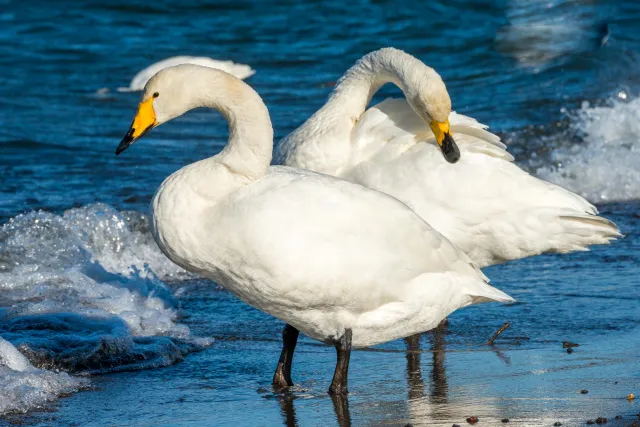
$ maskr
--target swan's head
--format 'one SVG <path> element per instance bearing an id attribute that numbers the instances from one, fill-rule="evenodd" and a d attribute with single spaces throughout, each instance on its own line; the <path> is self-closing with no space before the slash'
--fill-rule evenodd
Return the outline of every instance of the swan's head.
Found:
<path id="1" fill-rule="evenodd" d="M 196 83 L 202 80 L 196 75 L 202 67 L 191 65 L 179 65 L 161 70 L 150 79 L 145 86 L 137 113 L 127 133 L 115 151 L 118 155 L 155 127 L 181 115 L 193 108 L 197 107 L 197 99 L 192 93 L 200 91 Z"/>
<path id="2" fill-rule="evenodd" d="M 415 83 L 405 93 L 408 102 L 416 114 L 424 120 L 430 127 L 433 132 L 446 160 L 451 163 L 456 163 L 460 157 L 460 152 L 453 138 L 450 130 L 449 117 L 451 110 L 451 100 L 445 85 L 440 76 L 432 69 L 426 66 L 423 75 L 415 76 Z"/>

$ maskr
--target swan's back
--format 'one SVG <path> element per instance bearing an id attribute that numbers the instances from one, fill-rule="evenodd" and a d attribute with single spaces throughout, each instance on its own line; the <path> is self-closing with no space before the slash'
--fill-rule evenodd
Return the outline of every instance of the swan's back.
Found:
<path id="1" fill-rule="evenodd" d="M 341 177 L 389 194 L 405 202 L 432 226 L 465 251 L 475 261 L 482 266 L 550 251 L 566 252 L 585 249 L 587 245 L 605 243 L 620 234 L 614 224 L 593 215 L 598 213 L 594 206 L 581 197 L 560 187 L 535 178 L 518 167 L 497 136 L 487 131 L 485 126 L 470 118 L 454 113 L 450 115 L 451 128 L 461 152 L 461 160 L 455 164 L 449 164 L 443 157 L 428 127 L 411 109 L 405 100 L 390 99 L 370 108 L 361 118 L 353 130 L 351 138 L 352 148 L 349 161 L 340 172 Z"/>
<path id="2" fill-rule="evenodd" d="M 260 259 L 277 269 L 271 272 L 284 280 L 300 283 L 312 277 L 327 277 L 333 282 L 342 283 L 353 292 L 358 292 L 361 285 L 371 286 L 375 283 L 386 289 L 390 283 L 400 283 L 425 272 L 453 272 L 484 279 L 482 273 L 473 266 L 470 259 L 402 203 L 392 197 L 347 181 L 305 170 L 283 167 L 272 167 L 270 175 L 235 193 L 221 206 L 216 207 L 215 224 L 218 229 L 232 229 L 235 233 L 224 238 L 233 239 L 238 247 L 244 247 L 246 259 Z"/>

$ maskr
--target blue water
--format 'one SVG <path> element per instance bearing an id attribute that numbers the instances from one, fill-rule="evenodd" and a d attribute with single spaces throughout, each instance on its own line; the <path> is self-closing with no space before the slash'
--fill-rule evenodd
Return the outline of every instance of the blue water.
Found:
<path id="1" fill-rule="evenodd" d="M 299 384 L 289 396 L 274 395 L 268 386 L 278 355 L 281 323 L 239 302 L 227 292 L 172 265 L 157 250 L 146 225 L 146 208 L 155 189 L 173 170 L 219 151 L 226 141 L 226 123 L 216 114 L 201 109 L 159 128 L 125 156 L 114 157 L 115 148 L 129 126 L 139 94 L 118 92 L 141 68 L 173 55 L 196 55 L 248 64 L 258 72 L 248 80 L 268 105 L 278 140 L 321 106 L 335 81 L 363 54 L 390 45 L 417 56 L 444 76 L 456 111 L 477 118 L 503 137 L 519 164 L 528 171 L 569 188 L 597 203 L 603 215 L 617 222 L 626 237 L 612 245 L 577 254 L 543 256 L 485 269 L 494 283 L 521 302 L 512 306 L 482 305 L 454 313 L 446 330 L 422 335 L 421 350 L 407 354 L 401 340 L 352 355 L 349 412 L 354 425 L 450 425 L 474 414 L 490 422 L 506 417 L 521 425 L 551 425 L 555 419 L 569 424 L 621 413 L 628 421 L 640 408 L 623 398 L 630 392 L 640 396 L 640 245 L 638 208 L 640 197 L 640 6 L 636 1 L 550 0 L 393 2 L 389 1 L 265 2 L 163 1 L 57 2 L 0 0 L 0 309 L 0 347 L 0 423 L 20 421 L 40 425 L 319 425 L 338 423 L 331 400 L 325 394 L 334 364 L 334 350 L 303 339 L 295 355 L 294 378 Z M 512 322 L 494 352 L 483 344 L 504 321 Z M 20 357 L 7 358 L 9 346 L 28 358 L 28 370 L 19 370 Z M 571 356 L 562 349 L 563 339 L 581 343 Z M 394 87 L 385 87 L 375 100 L 400 93 Z"/>

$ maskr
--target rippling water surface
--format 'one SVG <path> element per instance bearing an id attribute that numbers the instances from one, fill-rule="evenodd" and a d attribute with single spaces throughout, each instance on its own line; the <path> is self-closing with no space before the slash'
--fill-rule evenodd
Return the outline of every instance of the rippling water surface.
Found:
<path id="1" fill-rule="evenodd" d="M 486 272 L 495 284 L 519 300 L 514 306 L 485 305 L 454 312 L 447 327 L 424 335 L 419 343 L 395 342 L 353 354 L 348 415 L 354 425 L 451 425 L 475 414 L 487 426 L 505 417 L 521 425 L 574 425 L 602 415 L 623 426 L 640 410 L 637 403 L 623 399 L 629 392 L 640 396 L 640 272 L 638 211 L 640 195 L 640 6 L 636 1 L 541 0 L 393 2 L 389 1 L 264 2 L 164 1 L 0 1 L 0 391 L 0 424 L 22 422 L 40 425 L 330 425 L 345 421 L 325 393 L 334 365 L 334 350 L 303 338 L 297 350 L 293 377 L 299 384 L 290 395 L 274 395 L 268 386 L 278 354 L 281 323 L 247 306 L 216 285 L 186 273 L 165 259 L 154 244 L 146 224 L 147 206 L 156 187 L 168 175 L 184 165 L 219 151 L 226 141 L 226 125 L 217 114 L 200 109 L 158 129 L 126 155 L 115 158 L 114 150 L 129 124 L 140 94 L 118 92 L 141 68 L 173 55 L 197 55 L 249 64 L 257 73 L 248 80 L 269 106 L 278 140 L 321 106 L 335 81 L 363 54 L 385 45 L 405 49 L 436 69 L 445 79 L 456 111 L 477 118 L 503 137 L 520 166 L 540 177 L 576 191 L 598 205 L 603 215 L 617 222 L 626 237 L 610 246 L 579 254 L 543 256 L 489 268 Z M 512 324 L 494 348 L 483 344 L 505 320 Z M 571 355 L 562 348 L 563 339 L 581 343 Z M 376 99 L 400 93 L 394 87 L 385 87 Z"/>

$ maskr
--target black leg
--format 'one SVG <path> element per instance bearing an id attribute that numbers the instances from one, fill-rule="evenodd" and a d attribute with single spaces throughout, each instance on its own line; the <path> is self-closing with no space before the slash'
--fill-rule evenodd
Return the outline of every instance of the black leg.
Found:
<path id="1" fill-rule="evenodd" d="M 341 395 L 345 396 L 347 393 L 348 371 L 352 340 L 352 329 L 346 329 L 342 337 L 333 341 L 337 352 L 337 361 L 332 383 L 329 390 L 329 394 L 334 395 Z"/>
<path id="2" fill-rule="evenodd" d="M 287 324 L 283 331 L 283 346 L 281 354 L 273 379 L 272 383 L 275 389 L 283 389 L 293 385 L 291 378 L 291 368 L 293 356 L 299 334 L 298 330 L 292 326 Z"/>

